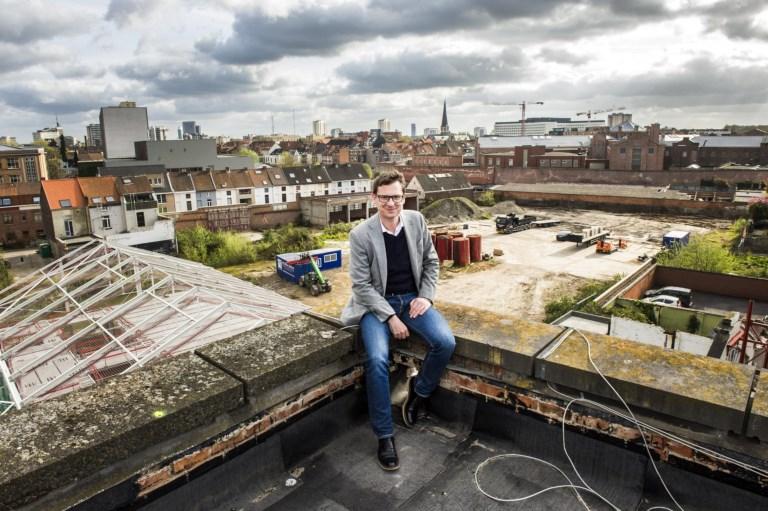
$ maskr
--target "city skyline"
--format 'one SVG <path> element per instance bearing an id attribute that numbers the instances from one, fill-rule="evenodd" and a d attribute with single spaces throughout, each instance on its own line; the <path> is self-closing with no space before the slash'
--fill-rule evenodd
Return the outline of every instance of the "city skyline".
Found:
<path id="1" fill-rule="evenodd" d="M 390 118 L 392 128 L 409 135 L 411 122 L 423 128 L 439 128 L 445 98 L 452 131 L 472 132 L 476 125 L 491 129 L 495 121 L 518 121 L 520 110 L 504 103 L 544 101 L 527 111 L 527 116 L 575 117 L 577 112 L 623 106 L 636 123 L 717 129 L 725 124 L 766 124 L 768 88 L 768 8 L 759 0 L 721 1 L 620 2 L 605 0 L 526 2 L 443 2 L 369 1 L 251 2 L 240 0 L 151 2 L 147 0 L 75 1 L 65 4 L 0 2 L 5 14 L 0 22 L 0 135 L 15 136 L 19 142 L 30 142 L 34 130 L 54 125 L 57 114 L 66 134 L 82 139 L 88 124 L 98 122 L 99 108 L 128 100 L 148 108 L 150 125 L 170 126 L 173 133 L 183 120 L 196 119 L 209 135 L 270 134 L 273 116 L 276 133 L 292 133 L 294 114 L 297 134 L 312 134 L 312 120 L 323 119 L 328 130 L 358 131 L 377 127 L 377 119 Z"/>

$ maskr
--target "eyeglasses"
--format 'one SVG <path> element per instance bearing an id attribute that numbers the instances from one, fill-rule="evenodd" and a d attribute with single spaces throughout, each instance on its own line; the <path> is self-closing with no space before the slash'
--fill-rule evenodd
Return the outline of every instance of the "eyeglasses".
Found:
<path id="1" fill-rule="evenodd" d="M 404 196 L 402 195 L 377 195 L 377 199 L 382 203 L 385 204 L 391 200 L 394 204 L 400 204 L 403 200 Z"/>

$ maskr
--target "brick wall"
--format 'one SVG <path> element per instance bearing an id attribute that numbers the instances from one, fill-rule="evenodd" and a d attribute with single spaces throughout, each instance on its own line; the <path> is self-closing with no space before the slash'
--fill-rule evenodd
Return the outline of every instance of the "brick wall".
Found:
<path id="1" fill-rule="evenodd" d="M 301 212 L 298 203 L 291 203 L 286 210 L 273 211 L 273 205 L 256 205 L 244 207 L 249 217 L 249 228 L 253 230 L 272 228 L 290 223 L 296 223 L 300 220 Z M 227 208 L 205 208 L 197 211 L 180 213 L 175 216 L 176 222 L 176 231 L 193 228 L 198 225 L 211 229 L 217 229 L 217 222 L 214 218 Z M 214 211 L 219 212 L 214 215 Z"/>
<path id="2" fill-rule="evenodd" d="M 709 181 L 722 180 L 732 185 L 741 182 L 768 182 L 768 170 L 702 170 L 622 171 L 582 169 L 571 169 L 511 168 L 507 169 L 498 168 L 495 173 L 495 184 L 518 183 L 541 183 L 545 182 L 566 183 L 583 183 L 629 185 L 657 186 L 678 185 L 697 185 L 703 180 Z"/>
<path id="3" fill-rule="evenodd" d="M 647 212 L 671 214 L 704 216 L 718 218 L 738 218 L 746 214 L 746 207 L 730 203 L 689 201 L 690 200 L 659 199 L 636 197 L 624 197 L 597 195 L 545 193 L 535 192 L 501 191 L 496 194 L 498 200 L 514 200 L 520 205 L 533 207 L 541 206 L 571 207 L 622 212 Z"/>

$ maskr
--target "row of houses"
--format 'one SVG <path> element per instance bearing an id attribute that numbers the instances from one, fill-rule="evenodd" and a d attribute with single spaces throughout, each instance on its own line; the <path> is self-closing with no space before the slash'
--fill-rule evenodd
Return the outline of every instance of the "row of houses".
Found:
<path id="1" fill-rule="evenodd" d="M 202 208 L 237 205 L 285 204 L 295 202 L 302 197 L 370 192 L 371 180 L 361 164 L 336 165 L 324 166 L 266 167 L 255 169 L 188 172 L 170 172 L 160 166 L 138 169 L 149 180 L 160 213 L 178 213 L 194 211 Z M 118 168 L 104 168 L 101 175 L 125 176 L 126 172 Z M 130 175 L 135 175 L 137 170 L 134 166 L 130 171 Z"/>

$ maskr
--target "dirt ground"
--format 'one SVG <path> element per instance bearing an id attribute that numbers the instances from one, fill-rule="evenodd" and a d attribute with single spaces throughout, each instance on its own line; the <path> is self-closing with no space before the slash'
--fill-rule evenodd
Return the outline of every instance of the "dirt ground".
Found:
<path id="1" fill-rule="evenodd" d="M 688 230 L 694 234 L 729 225 L 727 221 L 693 218 L 612 213 L 589 210 L 543 209 L 527 209 L 525 213 L 544 218 L 561 220 L 561 224 L 550 228 L 529 230 L 506 235 L 496 233 L 493 220 L 469 221 L 465 234 L 480 233 L 483 237 L 483 252 L 491 253 L 495 249 L 501 249 L 503 254 L 490 263 L 483 263 L 464 269 L 447 268 L 442 270 L 436 301 L 452 308 L 470 307 L 498 314 L 524 317 L 534 320 L 543 320 L 545 304 L 553 298 L 574 293 L 582 283 L 592 280 L 606 280 L 617 274 L 627 275 L 641 264 L 636 258 L 642 254 L 653 255 L 659 248 L 663 234 L 671 230 Z M 333 285 L 333 292 L 312 298 L 307 290 L 280 279 L 275 273 L 273 265 L 249 274 L 253 282 L 305 303 L 317 312 L 337 317 L 350 294 L 350 283 L 347 271 L 347 242 L 332 242 L 328 244 L 343 248 L 343 267 L 326 273 Z M 607 255 L 597 254 L 594 246 L 577 248 L 574 243 L 555 241 L 555 234 L 562 230 L 577 230 L 590 226 L 601 226 L 610 230 L 612 239 L 624 238 L 629 244 L 627 249 Z M 493 207 L 494 214 L 504 211 L 503 204 Z"/>

